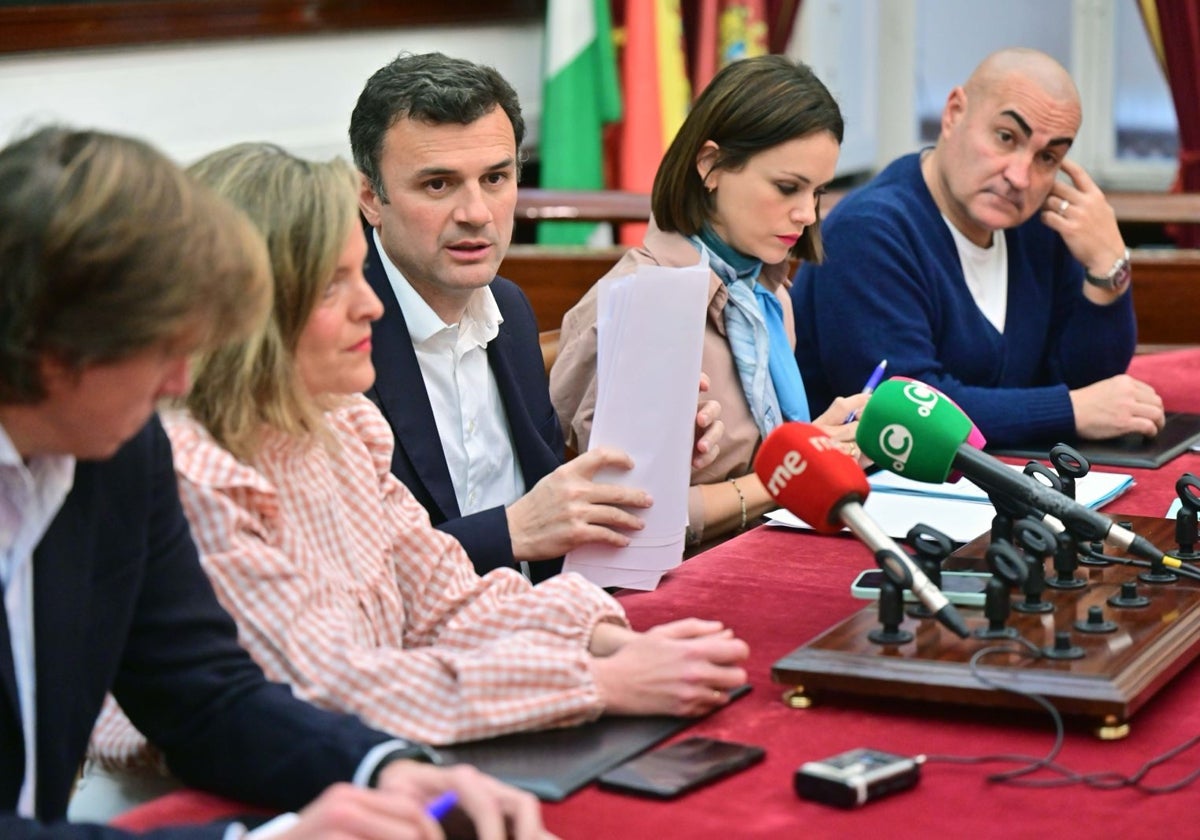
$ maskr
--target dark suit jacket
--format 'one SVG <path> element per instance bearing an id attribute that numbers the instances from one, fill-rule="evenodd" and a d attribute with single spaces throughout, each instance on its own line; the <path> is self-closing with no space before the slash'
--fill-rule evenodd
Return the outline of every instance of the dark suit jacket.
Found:
<path id="1" fill-rule="evenodd" d="M 38 767 L 36 812 L 44 822 L 63 818 L 71 786 L 106 691 L 112 691 L 134 724 L 164 751 L 169 766 L 187 785 L 279 810 L 299 808 L 334 781 L 349 779 L 368 750 L 389 737 L 364 726 L 354 717 L 324 712 L 294 699 L 286 687 L 267 682 L 259 668 L 238 644 L 235 625 L 217 601 L 200 562 L 179 502 L 168 440 L 156 417 L 109 461 L 78 463 L 72 489 L 34 554 Z M 0 838 L 42 837 L 36 824 L 14 817 L 25 761 L 7 618 L 0 608 Z M 109 830 L 60 823 L 49 830 L 50 836 L 104 836 Z M 221 836 L 220 828 L 207 828 L 202 833 L 170 832 L 169 836 Z"/>
<path id="2" fill-rule="evenodd" d="M 384 305 L 384 314 L 374 326 L 372 357 L 377 379 L 367 394 L 381 409 L 397 438 L 391 469 L 427 510 L 433 524 L 461 542 L 480 575 L 497 567 L 514 565 L 505 509 L 499 506 L 464 517 L 460 513 L 429 398 L 404 317 L 377 252 L 371 227 L 367 226 L 368 254 L 364 269 L 366 278 Z M 487 346 L 488 358 L 505 408 L 514 449 L 527 489 L 562 463 L 564 442 L 558 419 L 550 401 L 535 317 L 526 295 L 512 282 L 497 276 L 490 286 L 503 317 L 498 336 Z M 532 564 L 535 581 L 556 573 L 562 568 L 559 560 Z"/>

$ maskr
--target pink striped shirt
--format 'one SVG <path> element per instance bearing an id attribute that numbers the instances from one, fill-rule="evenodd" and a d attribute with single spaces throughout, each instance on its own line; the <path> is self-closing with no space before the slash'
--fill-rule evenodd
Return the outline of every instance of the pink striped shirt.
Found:
<path id="1" fill-rule="evenodd" d="M 162 417 L 172 442 L 181 498 L 205 567 L 219 598 L 238 623 L 240 640 L 271 678 L 292 685 L 294 693 L 324 707 L 350 711 L 383 731 L 433 744 L 448 744 L 515 731 L 573 725 L 599 716 L 603 704 L 587 664 L 589 639 L 598 621 L 626 624 L 622 608 L 607 594 L 575 574 L 559 575 L 534 587 L 513 569 L 499 569 L 479 578 L 459 543 L 431 527 L 425 510 L 390 472 L 393 438 L 389 426 L 370 401 L 358 396 L 326 415 L 336 447 L 269 432 L 254 468 L 239 462 L 189 416 L 173 412 Z M 110 697 L 93 734 L 92 755 L 107 767 L 144 762 L 144 742 Z"/>

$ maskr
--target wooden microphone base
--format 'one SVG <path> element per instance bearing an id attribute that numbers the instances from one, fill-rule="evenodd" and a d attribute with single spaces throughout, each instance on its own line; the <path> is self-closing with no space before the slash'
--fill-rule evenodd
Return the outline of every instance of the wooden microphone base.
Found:
<path id="1" fill-rule="evenodd" d="M 989 654 L 976 666 L 989 680 L 1048 698 L 1063 715 L 1096 726 L 1101 737 L 1123 737 L 1131 717 L 1200 653 L 1200 582 L 1184 577 L 1173 583 L 1146 583 L 1137 578 L 1146 568 L 1115 563 L 1109 566 L 1079 566 L 1074 575 L 1087 585 L 1073 590 L 1047 588 L 1040 599 L 1053 605 L 1052 611 L 1033 615 L 1013 610 L 1006 625 L 1038 648 L 1053 648 L 1057 631 L 1069 631 L 1071 645 L 1083 650 L 1080 659 L 1032 658 L 1020 642 L 977 638 L 961 639 L 934 620 L 905 617 L 901 628 L 912 633 L 913 642 L 885 646 L 868 640 L 868 633 L 880 627 L 875 605 L 868 606 L 774 663 L 773 680 L 789 687 L 788 702 L 797 707 L 838 698 L 868 699 L 885 698 L 991 708 L 1036 709 L 1036 705 L 1022 696 L 986 687 L 970 672 L 969 659 L 983 647 L 1001 646 L 1012 651 Z M 1130 516 L 1117 518 L 1131 522 L 1135 531 L 1168 550 L 1174 546 L 1174 520 Z M 988 533 L 959 549 L 944 564 L 944 569 L 986 571 L 982 559 L 991 537 Z M 1136 580 L 1138 593 L 1150 601 L 1145 607 L 1111 606 L 1109 599 L 1120 594 L 1122 583 Z M 1076 622 L 1087 622 L 1090 606 L 1103 608 L 1103 618 L 1116 626 L 1108 632 L 1082 632 Z M 973 633 L 988 628 L 981 608 L 959 608 Z M 1025 599 L 1020 592 L 1012 593 L 1013 607 Z"/>

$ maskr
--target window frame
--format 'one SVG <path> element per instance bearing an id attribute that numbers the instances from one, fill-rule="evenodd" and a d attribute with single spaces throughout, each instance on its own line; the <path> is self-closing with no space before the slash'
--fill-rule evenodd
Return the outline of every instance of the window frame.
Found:
<path id="1" fill-rule="evenodd" d="M 449 3 L 322 0 L 121 0 L 109 2 L 29 3 L 0 5 L 0 54 L 212 40 L 310 34 L 412 26 L 472 24 L 545 18 L 545 0 L 455 0 Z"/>
<path id="2" fill-rule="evenodd" d="M 1072 150 L 1072 157 L 1080 161 L 1103 188 L 1117 190 L 1168 190 L 1176 174 L 1178 162 L 1174 160 L 1153 161 L 1123 160 L 1117 156 L 1115 112 L 1117 15 L 1114 0 L 1073 0 L 1072 17 L 1072 74 L 1079 86 L 1085 125 Z"/>

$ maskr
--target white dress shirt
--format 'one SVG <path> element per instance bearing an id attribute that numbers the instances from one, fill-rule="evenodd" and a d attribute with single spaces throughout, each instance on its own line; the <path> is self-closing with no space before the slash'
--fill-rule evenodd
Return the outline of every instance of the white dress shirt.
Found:
<path id="1" fill-rule="evenodd" d="M 17 815 L 28 818 L 35 817 L 37 760 L 36 751 L 36 685 L 32 554 L 62 505 L 73 483 L 75 459 L 68 455 L 46 455 L 24 460 L 0 425 L 0 583 L 4 591 L 4 606 L 8 623 L 25 749 L 25 771 L 16 811 Z"/>
<path id="2" fill-rule="evenodd" d="M 475 290 L 458 325 L 447 325 L 420 296 L 386 255 L 376 230 L 375 245 L 405 319 L 432 408 L 461 516 L 513 503 L 526 493 L 521 467 L 515 456 L 507 416 L 487 355 L 487 346 L 497 335 L 503 319 L 489 287 Z"/>

